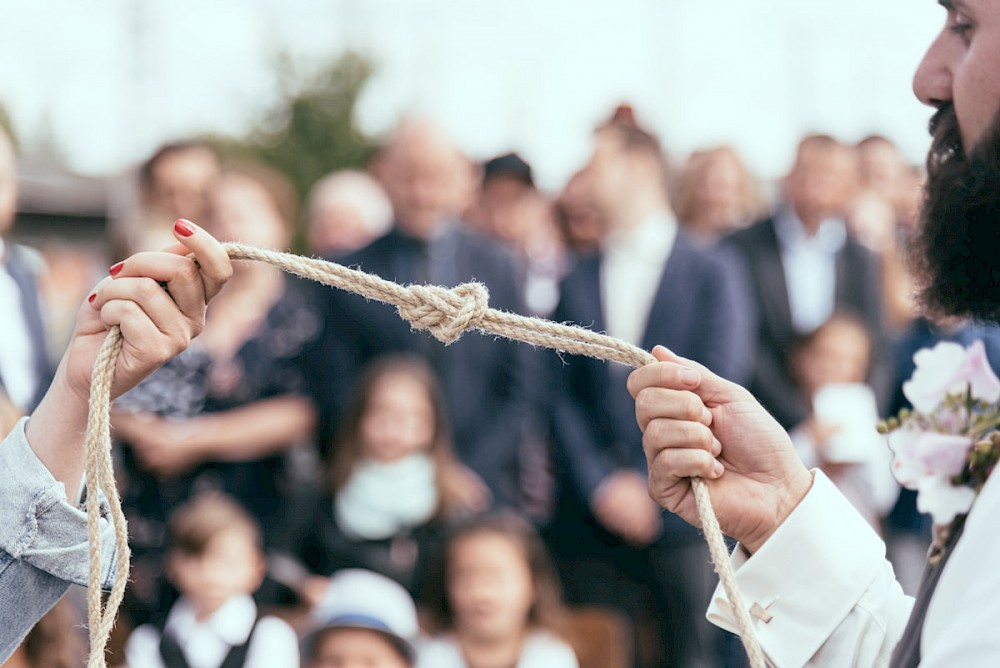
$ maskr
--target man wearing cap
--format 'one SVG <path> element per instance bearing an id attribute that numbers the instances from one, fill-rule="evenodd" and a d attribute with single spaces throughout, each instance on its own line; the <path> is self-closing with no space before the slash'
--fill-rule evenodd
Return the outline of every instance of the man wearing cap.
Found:
<path id="1" fill-rule="evenodd" d="M 340 668 L 360 666 L 367 668 L 412 668 L 416 659 L 415 643 L 419 632 L 416 610 L 412 599 L 401 585 L 383 576 L 362 569 L 346 569 L 338 572 L 331 580 L 325 597 L 312 613 L 313 626 L 302 639 L 301 653 L 305 668 Z"/>
<path id="2" fill-rule="evenodd" d="M 691 522 L 698 521 L 689 476 L 705 477 L 723 531 L 741 541 L 732 558 L 737 579 L 763 649 L 773 666 L 821 666 L 962 667 L 997 666 L 1000 655 L 1000 572 L 994 561 L 1000 550 L 1000 475 L 988 478 L 964 520 L 951 526 L 950 538 L 930 562 L 915 601 L 903 595 L 878 537 L 819 471 L 807 471 L 795 455 L 786 434 L 746 390 L 659 347 L 653 351 L 660 361 L 636 371 L 628 380 L 650 465 L 649 492 L 659 503 Z M 933 141 L 928 160 L 928 184 L 915 247 L 922 304 L 931 313 L 1000 321 L 1000 253 L 997 241 L 1000 213 L 1000 3 L 987 0 L 939 0 L 947 12 L 945 26 L 930 47 L 914 77 L 916 97 L 937 109 L 931 124 Z M 731 605 L 718 589 L 709 617 L 727 628 L 734 629 Z"/>

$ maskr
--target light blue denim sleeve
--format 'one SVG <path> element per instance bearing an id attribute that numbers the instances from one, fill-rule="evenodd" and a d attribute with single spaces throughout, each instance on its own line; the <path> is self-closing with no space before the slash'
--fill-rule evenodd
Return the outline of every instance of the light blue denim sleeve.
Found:
<path id="1" fill-rule="evenodd" d="M 0 444 L 0 663 L 9 656 L 36 622 L 60 599 L 71 582 L 86 586 L 89 572 L 89 552 L 85 510 L 69 503 L 62 483 L 55 480 L 30 447 L 25 436 L 25 417 Z M 101 498 L 102 588 L 110 588 L 116 568 L 113 530 L 107 519 L 107 502 Z"/>

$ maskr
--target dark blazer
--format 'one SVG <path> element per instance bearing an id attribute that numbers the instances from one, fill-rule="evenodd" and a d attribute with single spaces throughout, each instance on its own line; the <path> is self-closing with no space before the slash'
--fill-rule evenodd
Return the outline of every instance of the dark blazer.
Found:
<path id="1" fill-rule="evenodd" d="M 681 229 L 665 265 L 640 345 L 647 350 L 660 343 L 678 354 L 701 363 L 735 382 L 745 382 L 750 369 L 754 320 L 737 261 L 715 252 L 698 248 Z M 557 450 L 557 465 L 563 485 L 560 514 L 564 519 L 575 514 L 572 505 L 589 518 L 590 499 L 601 482 L 615 470 L 624 468 L 647 474 L 647 468 L 632 398 L 626 389 L 626 369 L 615 364 L 577 356 L 563 356 L 556 372 L 561 379 L 554 404 L 552 423 Z M 600 275 L 600 255 L 582 259 L 563 281 L 561 299 L 552 319 L 572 322 L 603 332 L 607 327 L 601 298 Z M 669 531 L 697 538 L 697 533 L 675 517 L 665 513 Z"/>
<path id="2" fill-rule="evenodd" d="M 47 340 L 38 287 L 38 264 L 29 257 L 30 250 L 12 243 L 7 243 L 3 266 L 16 283 L 20 294 L 19 311 L 27 326 L 32 343 L 32 364 L 37 382 L 35 393 L 28 406 L 19 407 L 30 413 L 37 405 L 47 390 L 55 371 L 47 350 Z M 3 380 L 0 376 L 0 389 L 3 389 Z"/>
<path id="3" fill-rule="evenodd" d="M 315 293 L 326 327 L 318 343 L 302 360 L 323 414 L 324 436 L 332 434 L 338 417 L 347 406 L 362 367 L 377 356 L 395 351 L 423 354 L 438 373 L 451 423 L 455 451 L 459 459 L 483 478 L 500 504 L 516 503 L 518 495 L 518 455 L 533 401 L 529 394 L 533 387 L 528 374 L 536 354 L 529 346 L 469 332 L 447 348 L 425 331 L 413 331 L 392 306 L 369 301 L 343 291 L 321 288 Z M 340 262 L 403 284 L 428 282 L 451 287 L 473 279 L 484 283 L 489 290 L 491 307 L 523 313 L 521 292 L 514 256 L 480 235 L 455 224 L 425 247 L 395 230 Z M 414 259 L 427 252 L 426 276 Z"/>
<path id="4" fill-rule="evenodd" d="M 792 323 L 786 279 L 781 258 L 779 241 L 773 219 L 766 219 L 723 240 L 722 245 L 738 252 L 749 272 L 750 283 L 759 317 L 754 369 L 749 388 L 784 428 L 791 429 L 805 418 L 808 412 L 806 401 L 791 379 L 787 361 L 789 350 L 798 337 Z M 875 344 L 871 372 L 868 379 L 878 397 L 880 409 L 884 412 L 890 399 L 892 378 L 892 363 L 886 342 L 882 311 L 880 269 L 876 257 L 849 235 L 836 260 L 836 280 L 835 309 L 851 311 L 868 325 Z"/>

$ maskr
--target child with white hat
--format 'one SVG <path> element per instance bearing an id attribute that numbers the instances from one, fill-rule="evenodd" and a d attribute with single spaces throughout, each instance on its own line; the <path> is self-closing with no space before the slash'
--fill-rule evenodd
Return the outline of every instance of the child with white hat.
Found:
<path id="1" fill-rule="evenodd" d="M 348 668 L 354 666 L 363 666 L 373 668 L 413 668 L 417 651 L 413 647 L 419 633 L 416 609 L 412 599 L 405 589 L 393 580 L 369 571 L 358 569 L 346 569 L 338 572 L 332 577 L 326 595 L 314 610 L 312 615 L 314 626 L 302 639 L 301 652 L 304 668 Z"/>

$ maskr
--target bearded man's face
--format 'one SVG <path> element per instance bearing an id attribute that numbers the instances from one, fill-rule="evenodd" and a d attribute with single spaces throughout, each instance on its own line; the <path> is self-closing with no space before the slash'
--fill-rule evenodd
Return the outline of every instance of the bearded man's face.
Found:
<path id="1" fill-rule="evenodd" d="M 931 316 L 963 316 L 981 320 L 1000 321 L 1000 113 L 968 152 L 964 149 L 958 120 L 953 104 L 942 105 L 931 121 L 933 142 L 928 159 L 928 179 L 917 237 L 911 250 L 919 288 L 919 301 Z"/>
<path id="2" fill-rule="evenodd" d="M 913 248 L 921 304 L 933 315 L 967 316 L 983 320 L 1000 321 L 1000 235 L 1000 82 L 1000 3 L 995 0 L 938 0 L 947 13 L 943 28 L 928 49 L 914 77 L 914 92 L 923 103 L 939 108 L 932 122 L 933 145 L 928 158 L 928 182 L 918 236 Z"/>

